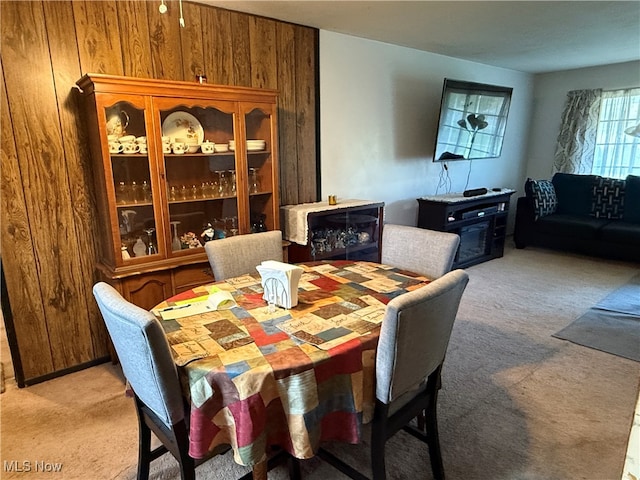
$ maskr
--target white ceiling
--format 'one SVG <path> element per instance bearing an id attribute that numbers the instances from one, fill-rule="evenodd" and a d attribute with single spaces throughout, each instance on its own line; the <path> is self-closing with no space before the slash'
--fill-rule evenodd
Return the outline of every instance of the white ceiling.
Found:
<path id="1" fill-rule="evenodd" d="M 336 32 L 524 72 L 539 73 L 640 60 L 640 1 L 419 1 L 317 1 L 309 0 L 287 1 L 237 1 L 195 0 L 202 3 Z"/>

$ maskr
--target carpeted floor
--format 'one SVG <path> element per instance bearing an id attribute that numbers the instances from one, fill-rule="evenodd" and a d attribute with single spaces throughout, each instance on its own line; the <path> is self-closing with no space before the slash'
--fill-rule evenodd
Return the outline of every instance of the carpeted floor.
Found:
<path id="1" fill-rule="evenodd" d="M 469 268 L 470 279 L 454 330 L 443 373 L 443 387 L 439 405 L 441 445 L 448 479 L 494 479 L 551 480 L 561 479 L 620 480 L 640 379 L 639 363 L 551 337 L 597 302 L 640 272 L 640 265 L 598 259 L 531 248 L 519 251 L 508 247 L 503 258 Z M 106 364 L 21 390 L 8 378 L 6 391 L 0 398 L 2 409 L 2 479 L 46 478 L 65 479 L 135 479 L 137 436 L 135 413 L 130 400 L 123 395 L 124 388 L 118 367 Z M 401 432 L 388 442 L 388 479 L 432 478 L 425 445 Z M 197 479 L 233 479 L 246 471 L 227 454 L 197 468 Z M 365 474 L 369 473 L 367 443 L 359 445 L 333 445 L 329 448 L 357 466 Z M 314 459 L 302 463 L 305 480 L 345 479 L 324 462 Z M 61 463 L 62 472 L 31 475 L 6 469 L 27 462 Z M 173 480 L 179 478 L 175 462 L 166 456 L 153 465 L 151 479 Z M 286 480 L 286 471 L 281 468 L 269 473 L 269 480 Z"/>

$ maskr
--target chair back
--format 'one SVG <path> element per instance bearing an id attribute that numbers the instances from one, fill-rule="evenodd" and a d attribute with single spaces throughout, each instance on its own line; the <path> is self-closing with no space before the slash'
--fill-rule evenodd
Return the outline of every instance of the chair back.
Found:
<path id="1" fill-rule="evenodd" d="M 382 235 L 381 260 L 384 264 L 418 273 L 430 279 L 435 279 L 440 277 L 451 270 L 460 240 L 457 234 L 437 231 L 402 225 L 385 224 Z"/>
<path id="2" fill-rule="evenodd" d="M 267 260 L 283 261 L 282 232 L 278 230 L 236 236 L 210 241 L 205 244 L 205 248 L 216 282 L 243 275 L 256 273 L 256 266 Z"/>
<path id="3" fill-rule="evenodd" d="M 120 361 L 125 376 L 137 397 L 150 409 L 170 428 L 184 418 L 184 406 L 176 367 L 163 329 L 153 314 L 127 301 L 111 286 L 102 281 L 93 286 L 93 293 Z"/>
<path id="4" fill-rule="evenodd" d="M 376 357 L 376 398 L 387 405 L 405 394 L 421 388 L 430 374 L 436 370 L 443 362 L 463 292 L 468 282 L 468 274 L 462 270 L 454 270 L 418 289 L 401 295 L 393 299 L 388 303 L 382 325 Z"/>

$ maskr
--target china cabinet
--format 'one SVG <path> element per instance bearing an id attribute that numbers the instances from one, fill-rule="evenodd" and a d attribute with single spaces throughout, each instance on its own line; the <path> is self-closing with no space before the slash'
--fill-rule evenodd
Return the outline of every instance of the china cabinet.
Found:
<path id="1" fill-rule="evenodd" d="M 327 202 L 321 202 L 282 206 L 281 210 L 283 218 L 284 236 L 291 243 L 288 249 L 289 261 L 296 262 L 343 259 L 379 262 L 381 253 L 380 247 L 383 219 L 384 203 L 365 200 L 344 200 L 334 205 Z"/>
<path id="2" fill-rule="evenodd" d="M 125 298 L 145 308 L 150 308 L 173 294 L 213 280 L 203 246 L 205 242 L 229 236 L 279 228 L 276 92 L 272 90 L 124 77 L 88 73 L 76 83 L 82 91 L 93 161 L 98 211 L 104 228 L 98 232 L 101 244 L 98 267 L 103 277 L 121 291 Z"/>

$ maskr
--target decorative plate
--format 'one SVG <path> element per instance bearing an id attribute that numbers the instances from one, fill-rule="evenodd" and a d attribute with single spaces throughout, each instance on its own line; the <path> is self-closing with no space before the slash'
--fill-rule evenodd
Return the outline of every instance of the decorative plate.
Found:
<path id="1" fill-rule="evenodd" d="M 196 139 L 198 144 L 202 143 L 204 139 L 204 132 L 202 126 L 195 116 L 183 111 L 176 111 L 167 116 L 162 125 L 162 135 L 173 138 L 180 137 L 191 139 Z"/>

